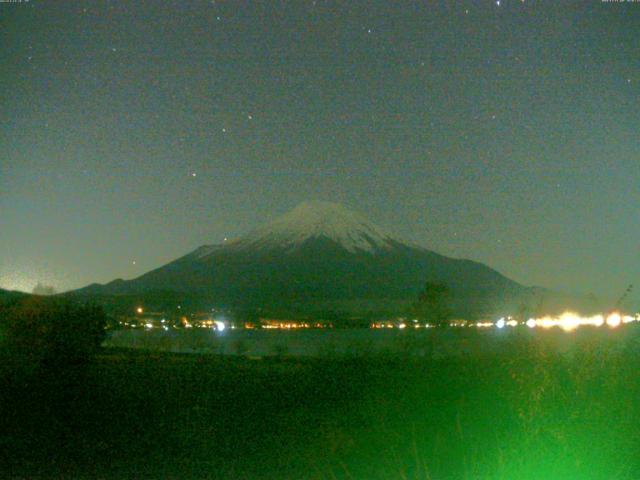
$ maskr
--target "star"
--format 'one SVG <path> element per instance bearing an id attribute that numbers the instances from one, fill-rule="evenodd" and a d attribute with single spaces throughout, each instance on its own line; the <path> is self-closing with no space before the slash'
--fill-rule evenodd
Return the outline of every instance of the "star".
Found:
<path id="1" fill-rule="evenodd" d="M 501 0 L 496 0 L 496 5 L 499 6 L 501 5 Z"/>
<path id="2" fill-rule="evenodd" d="M 247 117 L 250 121 L 251 120 L 253 119 L 253 116 L 249 114 Z"/>
<path id="3" fill-rule="evenodd" d="M 191 175 L 192 177 L 196 177 L 197 175 L 197 173 L 196 172 L 192 172 Z"/>
<path id="4" fill-rule="evenodd" d="M 132 262 L 133 265 L 136 265 L 136 261 L 134 259 Z"/>
<path id="5" fill-rule="evenodd" d="M 226 133 L 226 128 L 222 128 L 222 132 L 225 133 Z"/>

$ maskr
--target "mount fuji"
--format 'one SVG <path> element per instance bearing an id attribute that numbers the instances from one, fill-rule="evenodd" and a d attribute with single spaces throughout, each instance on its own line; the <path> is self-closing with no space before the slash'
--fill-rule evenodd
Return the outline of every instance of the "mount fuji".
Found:
<path id="1" fill-rule="evenodd" d="M 392 312 L 414 300 L 426 281 L 438 281 L 446 283 L 451 288 L 455 312 L 460 315 L 475 316 L 479 314 L 494 313 L 531 295 L 535 289 L 524 287 L 485 265 L 472 261 L 446 257 L 422 247 L 404 242 L 369 221 L 365 217 L 338 204 L 327 202 L 305 202 L 272 222 L 238 239 L 214 245 L 205 245 L 180 258 L 132 280 L 115 280 L 105 285 L 93 284 L 71 293 L 81 295 L 134 296 L 143 300 L 169 298 L 171 303 L 178 299 L 199 306 L 223 306 L 237 308 L 249 308 L 284 313 L 339 311 L 344 312 Z"/>

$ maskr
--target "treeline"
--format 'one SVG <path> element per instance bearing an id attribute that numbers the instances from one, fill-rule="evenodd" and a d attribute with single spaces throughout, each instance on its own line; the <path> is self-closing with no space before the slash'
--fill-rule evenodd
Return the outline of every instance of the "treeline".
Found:
<path id="1" fill-rule="evenodd" d="M 15 298 L 0 303 L 0 350 L 14 359 L 34 365 L 61 364 L 74 364 L 86 362 L 96 351 L 104 339 L 107 318 L 102 308 L 96 305 L 78 303 L 68 300 L 34 295 Z"/>

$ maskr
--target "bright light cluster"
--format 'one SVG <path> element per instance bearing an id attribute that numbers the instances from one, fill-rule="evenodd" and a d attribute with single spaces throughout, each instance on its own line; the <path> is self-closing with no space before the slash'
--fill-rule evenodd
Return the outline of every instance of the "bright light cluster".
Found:
<path id="1" fill-rule="evenodd" d="M 572 331 L 581 326 L 593 326 L 598 327 L 606 325 L 611 328 L 615 328 L 622 324 L 626 324 L 640 320 L 640 315 L 633 316 L 627 315 L 622 315 L 617 312 L 612 312 L 605 317 L 604 315 L 596 315 L 589 317 L 584 317 L 572 312 L 566 312 L 561 315 L 556 317 L 548 316 L 537 318 L 530 318 L 524 323 L 527 327 L 532 328 L 540 327 L 546 329 L 558 327 L 565 331 Z M 495 326 L 500 329 L 506 326 L 515 326 L 519 324 L 516 320 L 501 318 L 495 322 Z"/>

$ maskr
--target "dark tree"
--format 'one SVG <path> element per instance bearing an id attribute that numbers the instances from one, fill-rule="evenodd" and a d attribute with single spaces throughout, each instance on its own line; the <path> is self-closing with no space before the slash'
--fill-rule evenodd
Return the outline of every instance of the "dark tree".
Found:
<path id="1" fill-rule="evenodd" d="M 451 293 L 449 287 L 444 283 L 428 281 L 419 295 L 417 301 L 412 305 L 411 314 L 417 319 L 438 326 L 444 326 L 452 317 L 452 313 L 450 305 L 451 297 Z"/>
<path id="2" fill-rule="evenodd" d="M 49 285 L 45 285 L 39 282 L 38 282 L 36 286 L 33 288 L 32 293 L 36 295 L 43 295 L 47 296 L 49 295 L 53 295 L 57 292 L 56 291 L 54 287 Z"/>
<path id="3" fill-rule="evenodd" d="M 529 304 L 524 302 L 521 302 L 517 309 L 517 318 L 521 320 L 522 321 L 527 321 L 532 315 L 532 310 Z"/>
<path id="4" fill-rule="evenodd" d="M 42 297 L 30 297 L 6 305 L 0 312 L 0 328 L 3 333 L 3 345 L 13 354 L 38 363 L 52 364 L 79 363 L 86 362 L 99 347 L 105 336 L 106 316 L 101 307 L 90 305 L 81 305 L 62 300 Z"/>

